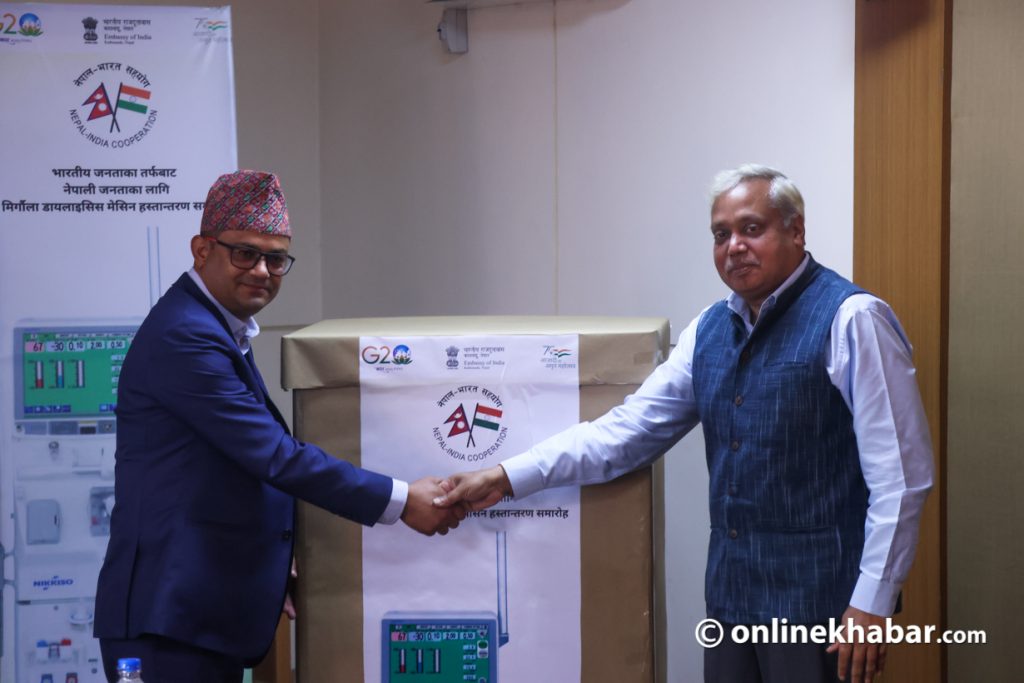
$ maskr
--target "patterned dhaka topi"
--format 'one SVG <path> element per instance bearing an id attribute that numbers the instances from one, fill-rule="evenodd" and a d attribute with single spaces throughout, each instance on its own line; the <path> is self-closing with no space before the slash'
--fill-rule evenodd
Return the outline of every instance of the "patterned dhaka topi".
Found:
<path id="1" fill-rule="evenodd" d="M 240 170 L 219 177 L 209 190 L 201 222 L 201 234 L 205 236 L 215 236 L 226 230 L 241 230 L 288 237 L 292 237 L 286 203 L 278 179 L 275 174 L 249 170 Z"/>

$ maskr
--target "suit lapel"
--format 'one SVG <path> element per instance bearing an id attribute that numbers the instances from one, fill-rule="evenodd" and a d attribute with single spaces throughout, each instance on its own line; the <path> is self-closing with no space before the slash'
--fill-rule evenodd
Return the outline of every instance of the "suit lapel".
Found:
<path id="1" fill-rule="evenodd" d="M 232 332 L 226 320 L 217 308 L 199 288 L 191 278 L 188 273 L 184 273 L 179 279 L 176 284 L 181 286 L 185 291 L 211 314 L 226 334 L 229 340 L 233 341 L 234 339 Z"/>
<path id="2" fill-rule="evenodd" d="M 250 346 L 250 349 L 244 356 L 252 372 L 258 383 L 265 404 L 275 418 L 284 428 L 287 433 L 291 434 L 282 415 L 270 397 L 262 376 L 255 363 L 253 351 Z"/>
<path id="3" fill-rule="evenodd" d="M 248 353 L 242 354 L 227 322 L 221 313 L 192 280 L 188 273 L 184 273 L 176 284 L 181 286 L 217 320 L 226 335 L 226 344 L 237 356 L 245 361 L 246 370 L 239 373 L 256 395 L 260 397 L 263 402 L 274 417 L 284 428 L 290 434 L 286 423 L 282 415 L 270 398 L 269 393 L 255 363 L 251 348 Z"/>

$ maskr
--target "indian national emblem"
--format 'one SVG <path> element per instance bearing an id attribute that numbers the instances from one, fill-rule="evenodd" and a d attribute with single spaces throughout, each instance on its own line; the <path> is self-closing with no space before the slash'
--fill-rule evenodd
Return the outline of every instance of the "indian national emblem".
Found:
<path id="1" fill-rule="evenodd" d="M 95 18 L 89 17 L 82 20 L 82 24 L 86 30 L 83 36 L 86 43 L 96 43 L 98 39 L 98 36 L 95 29 L 97 28 L 98 22 Z"/>
<path id="2" fill-rule="evenodd" d="M 449 369 L 457 369 L 459 366 L 459 362 L 457 358 L 459 350 L 456 346 L 450 346 L 446 349 L 446 353 L 448 357 L 448 360 L 446 364 Z"/>

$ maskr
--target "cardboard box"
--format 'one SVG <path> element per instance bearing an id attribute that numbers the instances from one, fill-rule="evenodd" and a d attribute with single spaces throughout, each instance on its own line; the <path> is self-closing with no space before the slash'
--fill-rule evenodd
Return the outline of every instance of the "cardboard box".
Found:
<path id="1" fill-rule="evenodd" d="M 282 385 L 294 392 L 295 435 L 355 464 L 360 464 L 359 340 L 361 336 L 412 337 L 421 336 L 579 334 L 580 420 L 592 420 L 621 402 L 666 358 L 669 344 L 669 321 L 659 318 L 537 317 L 420 317 L 412 318 L 328 320 L 299 330 L 283 338 Z M 582 681 L 586 683 L 650 683 L 654 680 L 655 558 L 654 529 L 661 507 L 651 469 L 641 470 L 604 485 L 584 487 L 581 491 L 581 593 Z M 299 683 L 359 683 L 363 682 L 362 527 L 301 502 L 299 513 L 296 553 L 300 577 L 297 599 L 296 666 Z"/>

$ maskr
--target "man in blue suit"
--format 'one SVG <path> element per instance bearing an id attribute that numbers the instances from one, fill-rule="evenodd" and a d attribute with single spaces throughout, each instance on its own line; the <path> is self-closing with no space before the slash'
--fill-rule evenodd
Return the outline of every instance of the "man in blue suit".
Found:
<path id="1" fill-rule="evenodd" d="M 120 657 L 140 657 L 147 683 L 240 683 L 244 667 L 260 661 L 269 648 L 282 610 L 293 614 L 287 589 L 292 562 L 296 497 L 364 525 L 402 521 L 423 534 L 445 533 L 465 515 L 433 508 L 430 500 L 440 492 L 437 479 L 424 479 L 410 484 L 355 467 L 293 437 L 269 396 L 252 356 L 251 341 L 260 330 L 253 317 L 275 297 L 295 258 L 288 255 L 291 233 L 285 200 L 274 174 L 240 170 L 220 177 L 211 188 L 204 210 L 200 234 L 191 239 L 194 268 L 182 276 L 157 303 L 139 329 L 124 362 L 118 387 L 115 495 L 109 546 L 98 581 L 95 626 L 108 681 L 116 681 L 115 664 Z"/>
<path id="2" fill-rule="evenodd" d="M 720 174 L 713 183 L 710 228 L 715 266 L 732 295 L 706 308 L 683 332 L 672 354 L 625 403 L 592 423 L 582 423 L 491 469 L 451 477 L 437 503 L 482 508 L 509 494 L 520 497 L 547 487 L 604 481 L 653 462 L 699 422 L 703 428 L 708 466 L 711 533 L 705 583 L 707 614 L 718 628 L 699 631 L 707 683 L 828 683 L 849 678 L 855 683 L 870 680 L 884 667 L 885 645 L 847 630 L 843 642 L 750 642 L 742 635 L 773 623 L 825 627 L 829 622 L 877 630 L 893 612 L 914 556 L 922 505 L 932 484 L 932 455 L 928 428 L 916 383 L 909 342 L 890 306 L 817 263 L 805 249 L 804 202 L 795 185 L 781 172 L 749 164 Z M 712 637 L 725 636 L 716 647 Z"/>

